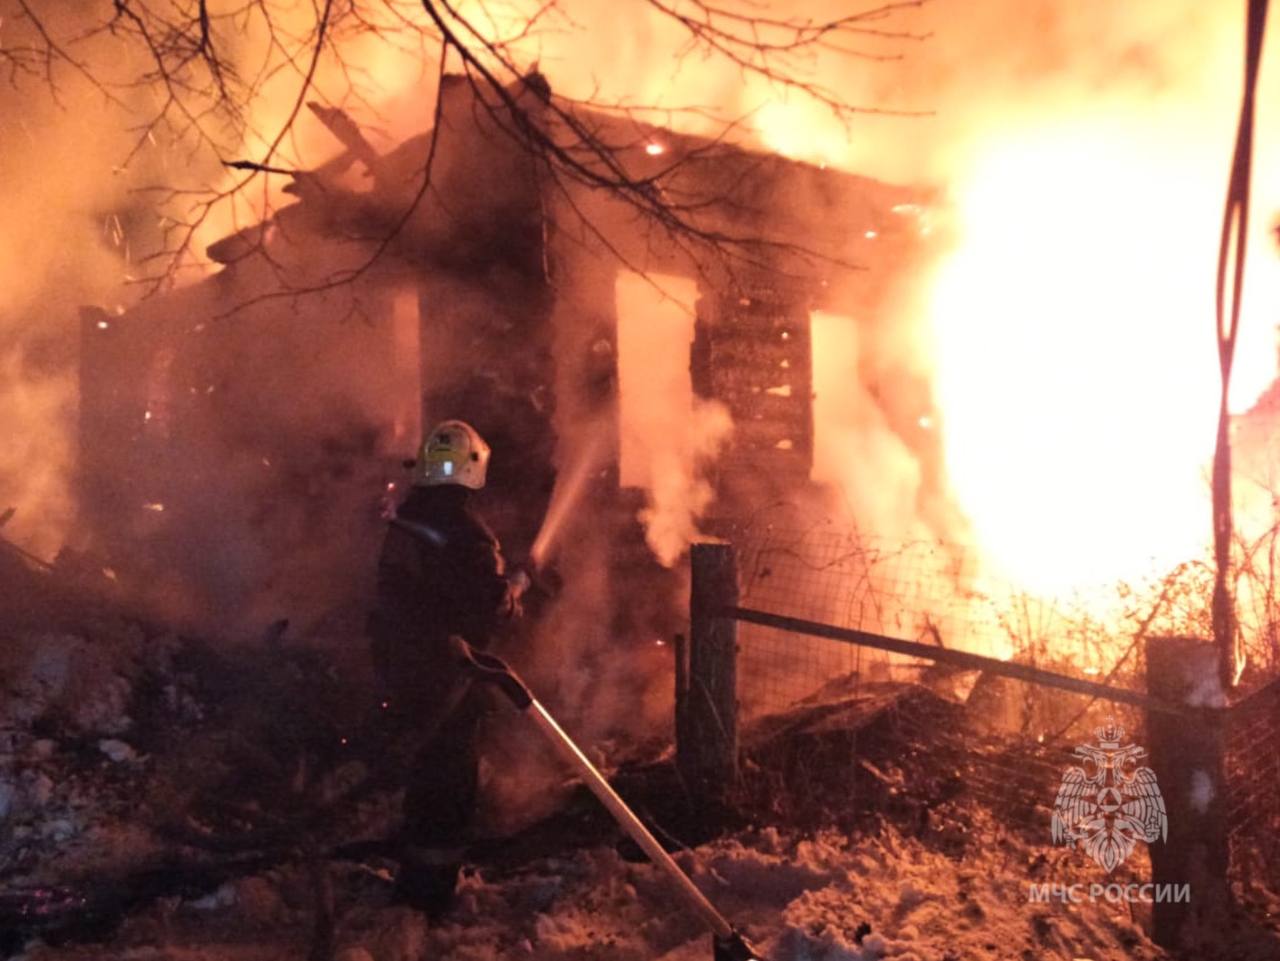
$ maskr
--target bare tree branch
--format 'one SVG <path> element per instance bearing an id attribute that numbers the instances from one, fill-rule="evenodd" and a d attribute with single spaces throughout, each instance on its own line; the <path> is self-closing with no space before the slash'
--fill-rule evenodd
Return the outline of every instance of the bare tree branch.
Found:
<path id="1" fill-rule="evenodd" d="M 312 100 L 317 117 L 338 118 L 348 100 L 375 114 L 379 97 L 371 70 L 350 55 L 354 43 L 375 43 L 426 62 L 432 50 L 462 71 L 486 120 L 543 169 L 547 184 L 563 198 L 571 187 L 599 191 L 617 199 L 673 247 L 696 260 L 711 251 L 752 266 L 823 255 L 754 230 L 734 232 L 723 214 L 746 214 L 737 197 L 750 164 L 741 163 L 720 197 L 698 195 L 688 172 L 724 153 L 744 157 L 731 143 L 750 117 L 721 117 L 713 105 L 642 104 L 590 94 L 579 99 L 553 94 L 527 57 L 547 34 L 576 29 L 566 0 L 462 6 L 453 0 L 231 0 L 112 0 L 105 16 L 90 8 L 70 12 L 52 0 L 15 0 L 23 30 L 0 33 L 0 67 L 7 66 L 10 80 L 39 77 L 58 98 L 65 74 L 86 82 L 121 112 L 133 140 L 117 167 L 127 170 L 145 149 L 154 147 L 168 156 L 184 155 L 187 168 L 235 172 L 234 178 L 202 184 L 160 183 L 140 192 L 165 213 L 161 247 L 137 257 L 151 272 L 138 281 L 151 293 L 195 266 L 194 243 L 219 209 L 236 228 L 274 218 L 273 195 L 261 174 L 291 174 L 298 185 L 309 179 L 294 136 L 302 106 Z M 922 42 L 928 35 L 901 28 L 896 18 L 921 8 L 927 0 L 897 0 L 814 18 L 767 0 L 645 0 L 636 7 L 679 26 L 687 38 L 674 55 L 712 59 L 779 92 L 812 100 L 846 125 L 861 114 L 918 115 L 914 111 L 850 102 L 821 82 L 820 56 L 872 61 L 898 58 L 897 44 Z M 684 115 L 717 128 L 709 138 L 685 138 L 661 160 L 644 154 L 658 123 L 672 124 Z M 384 235 L 371 240 L 375 255 L 385 254 L 429 195 L 440 199 L 424 181 L 416 195 L 383 216 Z M 346 150 L 342 158 L 320 172 L 320 180 L 355 161 L 376 167 L 376 152 L 332 126 Z M 259 128 L 263 98 L 280 99 L 280 85 L 290 88 L 288 109 L 265 130 Z M 244 252 L 271 258 L 260 233 Z M 342 274 L 362 277 L 367 267 Z M 322 62 L 329 80 L 319 83 Z"/>

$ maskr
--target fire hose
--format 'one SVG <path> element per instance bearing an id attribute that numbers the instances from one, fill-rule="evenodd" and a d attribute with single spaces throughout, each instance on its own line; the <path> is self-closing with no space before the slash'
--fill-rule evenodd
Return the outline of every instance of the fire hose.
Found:
<path id="1" fill-rule="evenodd" d="M 528 717 L 551 744 L 561 758 L 580 775 L 586 785 L 622 829 L 642 850 L 650 861 L 664 876 L 685 905 L 707 925 L 713 936 L 714 961 L 761 961 L 756 951 L 693 883 L 542 704 L 533 695 L 521 678 L 499 657 L 475 650 L 461 638 L 454 637 L 451 641 L 471 680 L 491 684 L 500 690 L 517 709 Z"/>

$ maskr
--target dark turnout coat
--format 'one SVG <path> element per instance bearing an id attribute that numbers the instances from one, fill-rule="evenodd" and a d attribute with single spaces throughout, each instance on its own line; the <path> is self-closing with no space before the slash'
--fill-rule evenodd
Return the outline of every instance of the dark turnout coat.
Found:
<path id="1" fill-rule="evenodd" d="M 505 565 L 496 536 L 469 506 L 470 490 L 457 486 L 414 488 L 389 526 L 379 560 L 374 628 L 375 638 L 402 641 L 426 647 L 445 643 L 450 635 L 459 635 L 474 646 L 485 647 L 496 629 L 517 613 L 517 604 L 505 573 Z"/>
<path id="2" fill-rule="evenodd" d="M 407 839 L 413 844 L 438 847 L 462 843 L 476 802 L 477 780 L 476 727 L 483 707 L 478 691 L 469 688 L 448 641 L 454 634 L 483 649 L 501 624 L 518 613 L 518 601 L 505 575 L 503 558 L 496 537 L 469 506 L 469 489 L 453 486 L 414 488 L 389 526 L 378 565 L 376 602 L 370 625 L 375 658 L 386 685 L 393 716 L 423 737 L 423 745 L 406 778 L 405 818 Z"/>

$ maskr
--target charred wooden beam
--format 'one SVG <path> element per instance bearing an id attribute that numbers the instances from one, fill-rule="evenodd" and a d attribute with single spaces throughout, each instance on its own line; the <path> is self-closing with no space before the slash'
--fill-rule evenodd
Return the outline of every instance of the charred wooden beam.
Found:
<path id="1" fill-rule="evenodd" d="M 883 635 L 730 605 L 720 610 L 721 617 L 816 637 L 839 641 L 948 664 L 967 670 L 982 670 L 989 673 L 1115 702 L 1137 706 L 1163 714 L 1184 718 L 1191 716 L 1185 707 L 1170 699 L 1073 677 L 1023 664 L 952 649 L 894 638 Z"/>

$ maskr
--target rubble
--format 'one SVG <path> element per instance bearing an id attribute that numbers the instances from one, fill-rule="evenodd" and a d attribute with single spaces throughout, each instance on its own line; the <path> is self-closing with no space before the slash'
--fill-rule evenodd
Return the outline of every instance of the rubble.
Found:
<path id="1" fill-rule="evenodd" d="M 0 926 L 18 933 L 0 946 L 38 961 L 135 958 L 179 944 L 194 956 L 299 957 L 307 953 L 317 917 L 316 865 L 322 865 L 335 893 L 333 956 L 351 961 L 407 961 L 423 957 L 476 961 L 578 961 L 594 957 L 702 961 L 707 940 L 697 921 L 672 908 L 657 873 L 634 857 L 596 806 L 572 795 L 559 814 L 527 831 L 474 846 L 455 910 L 437 924 L 389 904 L 394 864 L 383 859 L 395 822 L 394 744 L 367 715 L 380 715 L 350 647 L 273 643 L 234 649 L 126 623 L 79 632 L 16 633 L 0 659 L 0 686 L 20 693 L 0 706 L 6 749 L 0 762 Z M 987 944 L 1015 945 L 1029 957 L 1067 961 L 1076 956 L 1161 958 L 1129 917 L 1032 916 L 1007 879 L 1063 871 L 1061 859 L 1047 866 L 1042 814 L 1014 803 L 1006 771 L 1016 770 L 1048 804 L 1059 772 L 1042 769 L 1033 752 L 967 727 L 966 708 L 914 685 L 844 687 L 744 732 L 743 797 L 728 834 L 715 838 L 688 831 L 669 759 L 624 767 L 612 780 L 649 820 L 694 847 L 676 854 L 683 868 L 779 960 L 870 961 L 884 957 L 938 961 L 993 955 Z M 989 792 L 996 774 L 1004 795 Z"/>
<path id="2" fill-rule="evenodd" d="M 121 961 L 179 945 L 193 957 L 300 957 L 307 954 L 317 910 L 315 879 L 300 840 L 278 833 L 278 817 L 333 837 L 369 837 L 322 853 L 336 897 L 333 957 L 353 961 L 413 961 L 425 957 L 466 961 L 580 961 L 587 958 L 703 961 L 708 941 L 697 920 L 674 908 L 656 871 L 633 860 L 605 817 L 588 822 L 573 802 L 547 831 L 475 848 L 454 910 L 437 924 L 390 904 L 391 872 L 375 843 L 395 830 L 370 796 L 354 802 L 341 829 L 316 821 L 291 783 L 313 784 L 341 806 L 372 769 L 336 748 L 326 762 L 320 749 L 314 712 L 289 725 L 304 691 L 312 712 L 326 710 L 323 662 L 296 652 L 218 654 L 193 641 L 143 656 L 127 709 L 135 718 L 129 741 L 80 735 L 34 738 L 30 721 L 12 726 L 23 751 L 11 761 L 9 836 L 0 846 L 0 928 L 17 902 L 40 905 L 42 922 L 22 927 L 30 961 Z M 742 828 L 676 855 L 683 868 L 778 961 L 875 961 L 887 957 L 933 961 L 992 956 L 991 943 L 1046 961 L 1068 961 L 1081 955 L 1157 960 L 1163 957 L 1125 915 L 1030 915 L 1017 879 L 1033 873 L 1047 843 L 1033 823 L 1022 833 L 987 814 L 983 795 L 947 785 L 937 772 L 998 749 L 967 741 L 968 760 L 953 754 L 965 710 L 918 687 L 870 692 L 864 702 L 811 705 L 763 724 L 764 740 L 748 739 L 747 782 L 756 784 L 743 817 L 771 826 Z M 658 824 L 682 833 L 670 804 L 672 791 L 661 764 L 623 771 L 614 779 Z M 811 805 L 785 807 L 765 791 L 774 770 L 799 756 L 814 764 Z M 208 778 L 208 769 L 235 770 L 251 745 L 260 780 Z M 207 797 L 164 796 L 190 774 L 187 756 L 206 772 L 197 786 Z M 187 834 L 160 831 L 158 814 L 185 812 Z M 854 737 L 864 764 L 838 767 L 822 759 L 847 755 Z M 148 765 L 111 761 L 106 750 L 129 756 L 145 744 Z M 350 740 L 361 728 L 338 725 Z"/>

